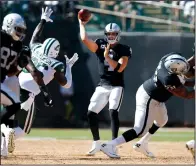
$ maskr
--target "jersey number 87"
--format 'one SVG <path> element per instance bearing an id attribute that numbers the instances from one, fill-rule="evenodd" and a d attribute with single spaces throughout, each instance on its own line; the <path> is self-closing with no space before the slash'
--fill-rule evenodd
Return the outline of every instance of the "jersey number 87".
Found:
<path id="1" fill-rule="evenodd" d="M 9 49 L 10 48 L 4 47 L 2 47 L 1 50 L 1 67 L 7 69 L 5 70 L 9 70 L 11 65 L 14 63 L 17 57 L 17 52 L 14 51 Z"/>

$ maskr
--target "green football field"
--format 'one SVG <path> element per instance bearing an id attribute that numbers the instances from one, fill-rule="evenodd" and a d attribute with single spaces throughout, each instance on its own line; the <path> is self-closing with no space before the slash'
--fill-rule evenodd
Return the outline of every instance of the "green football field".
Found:
<path id="1" fill-rule="evenodd" d="M 30 134 L 25 137 L 34 139 L 36 138 L 45 139 L 56 139 L 75 140 L 91 140 L 92 138 L 91 134 L 89 129 L 37 129 L 33 128 Z M 194 129 L 183 129 L 169 128 L 171 129 L 166 129 L 158 131 L 152 138 L 151 141 L 166 141 L 179 142 L 183 142 L 189 140 L 194 139 Z M 100 136 L 102 140 L 111 140 L 111 130 L 109 129 L 101 129 L 100 132 Z M 125 131 L 128 129 L 120 129 L 119 135 L 123 133 L 123 131 Z"/>

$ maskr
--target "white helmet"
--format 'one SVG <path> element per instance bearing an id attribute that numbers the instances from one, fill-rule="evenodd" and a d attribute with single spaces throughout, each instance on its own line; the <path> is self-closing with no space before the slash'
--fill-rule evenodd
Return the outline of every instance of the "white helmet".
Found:
<path id="1" fill-rule="evenodd" d="M 12 36 L 12 38 L 16 41 L 20 41 L 18 40 L 23 41 L 24 39 L 26 34 L 25 33 L 27 28 L 26 25 L 25 21 L 19 14 L 15 13 L 11 13 L 11 14 L 6 15 L 3 20 L 2 30 L 3 30 L 8 34 Z"/>
<path id="2" fill-rule="evenodd" d="M 108 43 L 113 44 L 119 41 L 120 39 L 120 35 L 121 31 L 119 26 L 115 23 L 111 23 L 107 24 L 104 31 L 105 37 Z M 109 33 L 112 32 L 116 33 L 116 38 L 111 40 L 111 39 L 108 38 L 108 33 Z"/>
<path id="3" fill-rule="evenodd" d="M 172 73 L 181 74 L 186 74 L 184 73 L 188 72 L 189 68 L 190 68 L 189 64 L 186 59 L 187 58 L 185 58 L 180 55 L 178 54 L 180 53 L 170 53 L 172 54 L 168 56 L 165 60 L 164 64 L 167 70 Z"/>
<path id="4" fill-rule="evenodd" d="M 48 56 L 49 57 L 56 58 L 58 56 L 60 49 L 60 44 L 58 40 L 54 38 L 50 38 L 46 39 L 42 45 L 42 53 Z"/>

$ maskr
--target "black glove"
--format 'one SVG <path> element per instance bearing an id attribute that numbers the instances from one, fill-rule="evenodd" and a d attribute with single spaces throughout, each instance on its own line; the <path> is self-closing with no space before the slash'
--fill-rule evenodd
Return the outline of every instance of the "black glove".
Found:
<path id="1" fill-rule="evenodd" d="M 48 107 L 53 107 L 53 101 L 51 95 L 49 93 L 47 88 L 45 87 L 47 86 L 41 86 L 40 89 L 42 93 L 43 91 L 44 99 L 44 105 Z"/>
<path id="2" fill-rule="evenodd" d="M 29 47 L 25 46 L 24 45 L 19 55 L 18 59 L 18 63 L 19 67 L 23 68 L 26 67 L 29 62 L 29 60 L 28 60 L 31 56 L 31 51 Z"/>

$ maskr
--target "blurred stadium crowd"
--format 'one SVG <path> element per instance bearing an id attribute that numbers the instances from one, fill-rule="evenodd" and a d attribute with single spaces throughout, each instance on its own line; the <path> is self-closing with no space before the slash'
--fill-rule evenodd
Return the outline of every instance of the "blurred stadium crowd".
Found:
<path id="1" fill-rule="evenodd" d="M 39 18 L 41 10 L 40 6 L 48 5 L 52 7 L 55 13 L 56 14 L 52 16 L 54 20 L 68 19 L 74 17 L 76 14 L 75 6 L 80 5 L 102 9 L 110 11 L 119 12 L 132 15 L 147 16 L 153 18 L 157 18 L 174 21 L 178 21 L 180 22 L 194 24 L 194 11 L 195 1 L 173 1 L 169 0 L 163 1 L 156 1 L 160 5 L 152 5 L 153 1 L 142 1 L 146 3 L 141 3 L 141 1 L 87 1 L 83 0 L 77 1 L 68 0 L 62 1 L 24 1 L 16 0 L 14 1 L 0 1 L 3 13 L 8 13 L 15 12 L 20 14 L 30 21 L 35 21 Z M 124 31 L 137 31 L 144 30 L 148 31 L 148 30 L 152 31 L 153 27 L 152 22 L 146 22 L 139 20 L 127 18 L 122 18 L 110 15 L 106 15 L 97 13 L 94 13 L 93 17 L 90 23 L 92 28 L 89 30 L 95 31 L 101 29 L 109 22 L 115 22 L 119 24 Z M 172 7 L 177 5 L 183 9 L 168 7 L 162 7 L 161 3 L 171 4 Z M 160 29 L 159 28 L 164 30 L 164 25 L 154 26 L 155 29 Z M 143 26 L 146 24 L 148 26 Z"/>

